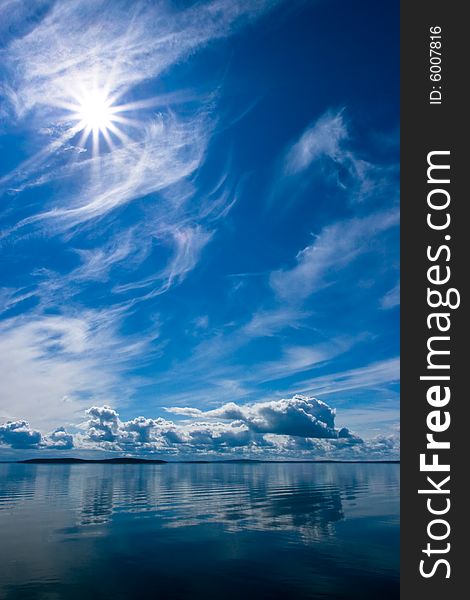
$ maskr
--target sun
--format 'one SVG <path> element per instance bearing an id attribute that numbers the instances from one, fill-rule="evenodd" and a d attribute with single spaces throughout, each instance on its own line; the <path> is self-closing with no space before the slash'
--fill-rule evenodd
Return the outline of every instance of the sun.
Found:
<path id="1" fill-rule="evenodd" d="M 91 135 L 92 142 L 92 154 L 97 156 L 104 147 L 103 140 L 110 151 L 113 149 L 116 141 L 125 142 L 130 140 L 123 130 L 124 126 L 135 127 L 137 123 L 122 114 L 138 107 L 136 103 L 128 104 L 117 104 L 117 97 L 110 94 L 106 88 L 97 87 L 73 95 L 73 101 L 64 102 L 60 105 L 66 109 L 67 113 L 63 120 L 73 123 L 70 132 L 74 136 L 80 134 L 79 145 L 85 148 Z"/>
<path id="2" fill-rule="evenodd" d="M 82 129 L 87 129 L 91 131 L 98 131 L 102 133 L 108 130 L 113 121 L 113 117 L 115 113 L 115 109 L 112 105 L 111 101 L 104 92 L 95 91 L 91 93 L 83 98 L 77 112 L 77 116 L 79 120 L 79 127 Z"/>
<path id="3" fill-rule="evenodd" d="M 91 154 L 95 157 L 115 150 L 117 146 L 131 144 L 143 131 L 143 120 L 148 114 L 147 110 L 161 104 L 161 99 L 157 97 L 129 99 L 129 88 L 117 85 L 115 80 L 111 74 L 96 73 L 86 74 L 77 75 L 76 81 L 68 81 L 68 86 L 62 85 L 58 95 L 51 104 L 63 112 L 55 117 L 60 122 L 64 124 L 64 131 L 59 145 L 72 142 L 74 146 L 80 147 L 87 152 L 91 150 Z"/>

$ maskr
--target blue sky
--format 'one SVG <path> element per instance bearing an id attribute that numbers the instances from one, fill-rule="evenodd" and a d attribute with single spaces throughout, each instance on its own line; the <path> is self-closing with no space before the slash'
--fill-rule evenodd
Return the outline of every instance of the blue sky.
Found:
<path id="1" fill-rule="evenodd" d="M 321 1 L 219 0 L 203 2 L 8 1 L 0 5 L 0 137 L 1 251 L 2 269 L 0 331 L 2 397 L 0 407 L 0 454 L 5 457 L 40 454 L 107 452 L 158 454 L 167 457 L 207 456 L 385 458 L 398 456 L 399 380 L 399 48 L 398 3 Z"/>

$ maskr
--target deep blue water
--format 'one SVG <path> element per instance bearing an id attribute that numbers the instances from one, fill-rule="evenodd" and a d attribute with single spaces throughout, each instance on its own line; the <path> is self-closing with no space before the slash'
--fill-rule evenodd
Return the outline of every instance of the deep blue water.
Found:
<path id="1" fill-rule="evenodd" d="M 36 600 L 122 600 L 131 598 L 213 600 L 284 599 L 384 600 L 399 598 L 399 465 L 389 464 L 295 464 L 35 465 L 4 464 L 0 466 L 0 598 Z"/>

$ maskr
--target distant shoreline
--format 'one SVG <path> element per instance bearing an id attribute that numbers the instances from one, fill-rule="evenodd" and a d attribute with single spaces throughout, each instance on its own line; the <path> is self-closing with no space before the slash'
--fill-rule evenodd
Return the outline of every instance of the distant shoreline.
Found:
<path id="1" fill-rule="evenodd" d="M 123 457 L 104 459 L 86 459 L 68 457 L 64 458 L 37 458 L 15 461 L 0 461 L 0 464 L 140 464 L 227 464 L 332 464 L 399 464 L 401 460 L 331 460 L 327 459 L 311 460 L 268 460 L 246 459 L 195 460 L 168 461 L 157 459 L 150 459 Z"/>

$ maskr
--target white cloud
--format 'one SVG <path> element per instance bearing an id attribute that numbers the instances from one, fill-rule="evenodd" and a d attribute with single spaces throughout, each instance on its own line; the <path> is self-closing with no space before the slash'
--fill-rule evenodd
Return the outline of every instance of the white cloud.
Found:
<path id="1" fill-rule="evenodd" d="M 337 356 L 342 354 L 348 350 L 356 343 L 357 339 L 342 337 L 338 337 L 325 342 L 301 346 L 295 345 L 288 346 L 284 348 L 279 359 L 262 363 L 259 363 L 256 373 L 256 377 L 257 381 L 262 382 L 271 381 L 296 374 L 311 369 L 329 361 Z"/>
<path id="2" fill-rule="evenodd" d="M 395 434 L 380 435 L 364 440 L 357 438 L 330 439 L 298 438 L 286 436 L 275 436 L 270 434 L 265 436 L 267 442 L 274 444 L 271 453 L 275 456 L 296 456 L 304 459 L 313 458 L 320 458 L 336 460 L 395 460 L 399 458 L 400 446 L 399 436 Z"/>
<path id="3" fill-rule="evenodd" d="M 336 372 L 302 381 L 296 383 L 296 388 L 304 392 L 309 392 L 321 395 L 331 394 L 335 394 L 356 389 L 374 388 L 378 388 L 386 384 L 394 383 L 398 383 L 400 379 L 400 363 L 399 358 L 395 357 L 381 361 L 377 361 L 364 366 L 340 372 Z"/>
<path id="4" fill-rule="evenodd" d="M 123 231 L 119 237 L 112 238 L 96 248 L 92 249 L 83 249 L 77 248 L 76 251 L 81 260 L 81 264 L 70 273 L 70 280 L 74 282 L 81 281 L 106 281 L 109 277 L 111 269 L 118 265 L 125 263 L 134 265 L 139 263 L 148 255 L 150 244 L 143 242 L 138 248 L 134 241 L 137 236 L 136 229 L 132 227 L 125 231 Z"/>
<path id="5" fill-rule="evenodd" d="M 154 193 L 160 192 L 182 181 L 193 173 L 202 163 L 212 129 L 206 115 L 199 115 L 187 120 L 178 119 L 174 114 L 168 113 L 143 124 L 138 139 L 129 141 L 103 155 L 84 159 L 57 170 L 48 163 L 44 165 L 49 178 L 59 175 L 75 178 L 69 194 L 61 194 L 60 205 L 26 218 L 17 224 L 14 231 L 29 225 L 48 221 L 53 229 L 65 230 L 101 217 L 132 201 Z M 175 207 L 161 197 L 157 212 L 175 214 Z M 31 173 L 21 167 L 17 172 L 23 177 L 31 177 Z"/>
<path id="6" fill-rule="evenodd" d="M 322 116 L 312 125 L 306 129 L 297 142 L 293 144 L 286 154 L 284 168 L 286 174 L 291 175 L 297 174 L 305 170 L 315 161 L 324 156 L 326 156 L 333 160 L 339 160 L 343 153 L 341 149 L 341 144 L 348 139 L 348 133 L 343 114 L 343 110 L 337 113 L 328 112 Z"/>
<path id="7" fill-rule="evenodd" d="M 251 430 L 256 433 L 271 433 L 282 435 L 323 438 L 351 437 L 349 431 L 345 429 L 339 431 L 334 427 L 335 411 L 325 403 L 315 398 L 295 394 L 292 398 L 240 406 L 232 402 L 214 410 L 204 411 L 192 408 L 182 408 L 178 407 L 168 408 L 169 412 L 192 417 L 206 417 L 243 422 Z"/>
<path id="8" fill-rule="evenodd" d="M 18 421 L 8 421 L 0 426 L 0 445 L 8 446 L 17 450 L 39 449 L 68 450 L 72 449 L 74 445 L 73 440 L 73 436 L 67 432 L 65 428 L 61 427 L 53 431 L 50 435 L 46 436 L 42 435 L 40 431 L 33 429 L 27 421 L 22 420 Z"/>
<path id="9" fill-rule="evenodd" d="M 242 406 L 232 403 L 211 411 L 175 408 L 168 410 L 191 419 L 177 422 L 161 418 L 136 417 L 127 421 L 121 419 L 117 411 L 107 405 L 90 407 L 87 411 L 87 420 L 78 426 L 78 432 L 72 435 L 61 426 L 46 436 L 34 429 L 25 421 L 7 422 L 0 426 L 0 444 L 16 449 L 47 450 L 105 451 L 132 454 L 157 454 L 163 457 L 187 458 L 196 457 L 215 457 L 223 455 L 258 458 L 297 458 L 312 459 L 325 458 L 348 459 L 376 459 L 397 458 L 399 451 L 399 438 L 396 432 L 364 440 L 353 434 L 346 428 L 335 429 L 335 411 L 325 403 L 314 398 L 302 396 L 295 396 L 291 399 L 257 403 Z"/>
<path id="10" fill-rule="evenodd" d="M 196 266 L 202 249 L 211 238 L 216 220 L 224 217 L 235 201 L 236 182 L 229 182 L 225 173 L 210 194 L 196 199 L 193 179 L 204 161 L 216 124 L 212 116 L 217 92 L 183 91 L 129 103 L 139 120 L 139 127 L 122 126 L 126 134 L 115 141 L 112 150 L 90 158 L 87 152 L 77 153 L 70 124 L 62 118 L 66 113 L 64 107 L 79 89 L 96 85 L 108 87 L 118 103 L 121 95 L 174 66 L 210 42 L 233 34 L 276 4 L 275 0 L 236 1 L 216 0 L 177 10 L 166 2 L 134 2 L 131 7 L 102 1 L 78 0 L 51 4 L 48 11 L 32 19 L 30 31 L 9 41 L 2 55 L 3 64 L 9 75 L 9 88 L 3 90 L 10 112 L 43 135 L 40 151 L 0 180 L 0 189 L 19 192 L 28 187 L 42 185 L 55 178 L 62 181 L 60 196 L 49 196 L 47 203 L 2 233 L 16 237 L 28 235 L 31 227 L 44 229 L 49 236 L 66 232 L 68 242 L 78 232 L 88 232 L 96 247 L 76 248 L 83 263 L 68 277 L 63 278 L 63 287 L 89 280 L 104 281 L 115 264 L 135 267 L 148 257 L 153 246 L 172 251 L 167 264 L 160 264 L 154 279 L 125 282 L 121 289 L 138 289 L 156 284 L 150 293 L 146 289 L 143 300 L 162 293 L 181 281 Z M 136 226 L 121 222 L 111 230 L 105 242 L 98 243 L 93 230 L 104 216 L 119 221 L 118 209 L 146 196 L 144 219 Z M 186 109 L 178 114 L 169 107 L 183 103 Z M 12 4 L 12 18 L 18 18 Z"/>
<path id="11" fill-rule="evenodd" d="M 42 437 L 39 431 L 31 429 L 28 422 L 23 420 L 21 421 L 8 421 L 0 426 L 0 442 L 10 446 L 15 449 L 28 448 L 37 448 L 41 441 Z"/>
<path id="12" fill-rule="evenodd" d="M 169 227 L 164 236 L 171 238 L 171 243 L 174 249 L 173 256 L 163 270 L 145 279 L 127 284 L 115 286 L 114 292 L 124 292 L 153 286 L 156 282 L 160 282 L 160 285 L 156 287 L 142 297 L 142 299 L 147 299 L 165 292 L 176 283 L 183 281 L 186 276 L 196 265 L 202 251 L 213 235 L 198 226 L 196 227 L 188 227 L 174 228 L 172 232 Z"/>
<path id="13" fill-rule="evenodd" d="M 335 111 L 330 109 L 315 122 L 307 127 L 296 142 L 291 145 L 283 156 L 283 179 L 277 182 L 277 186 L 281 189 L 295 177 L 296 187 L 303 187 L 321 173 L 324 179 L 331 179 L 335 185 L 346 192 L 351 203 L 356 203 L 374 199 L 381 195 L 396 196 L 396 191 L 391 189 L 390 182 L 397 173 L 397 167 L 375 164 L 359 156 L 354 150 L 347 122 L 345 118 L 345 110 Z M 303 177 L 300 181 L 298 176 Z"/>
<path id="14" fill-rule="evenodd" d="M 87 410 L 88 420 L 82 427 L 85 432 L 76 436 L 81 447 L 91 449 L 102 449 L 112 451 L 143 452 L 162 452 L 172 454 L 189 454 L 204 451 L 223 451 L 227 449 L 246 446 L 252 443 L 252 436 L 248 427 L 240 423 L 234 422 L 230 423 L 214 422 L 176 423 L 162 418 L 152 419 L 140 416 L 128 421 L 122 421 L 117 411 L 108 406 L 94 406 Z"/>
<path id="15" fill-rule="evenodd" d="M 55 450 L 76 448 L 139 452 L 163 452 L 189 454 L 207 451 L 229 451 L 236 448 L 249 448 L 273 447 L 276 436 L 345 440 L 348 445 L 362 442 L 345 428 L 335 429 L 335 411 L 322 401 L 304 396 L 295 396 L 290 399 L 258 403 L 242 406 L 230 403 L 212 411 L 203 411 L 193 408 L 171 408 L 166 410 L 182 416 L 190 417 L 195 420 L 177 423 L 161 418 L 154 419 L 140 416 L 128 421 L 121 420 L 118 412 L 108 405 L 94 406 L 86 410 L 87 420 L 79 426 L 80 432 L 75 435 L 75 439 L 62 427 L 56 429 L 48 436 L 44 436 L 24 421 L 8 422 L 0 427 L 1 442 L 16 448 L 46 448 Z M 273 434 L 274 438 L 264 438 L 265 434 Z"/>
<path id="16" fill-rule="evenodd" d="M 10 88 L 4 90 L 4 95 L 19 119 L 28 118 L 32 128 L 38 125 L 30 114 L 33 110 L 39 113 L 42 132 L 54 134 L 50 145 L 43 143 L 41 151 L 3 179 L 3 184 L 20 190 L 22 185 L 39 184 L 65 173 L 52 156 L 62 148 L 69 149 L 74 133 L 62 118 L 66 114 L 65 107 L 82 89 L 91 89 L 96 85 L 108 88 L 115 99 L 145 81 L 154 78 L 210 42 L 230 35 L 251 20 L 258 17 L 275 4 L 275 0 L 236 1 L 216 0 L 176 11 L 166 2 L 134 2 L 131 7 L 99 0 L 65 1 L 52 5 L 27 33 L 10 41 L 2 55 L 4 68 L 9 72 Z M 167 119 L 154 118 L 154 110 L 145 110 L 147 125 L 139 127 L 145 132 L 137 141 L 122 137 L 120 146 L 98 160 L 72 162 L 72 167 L 90 169 L 97 163 L 108 183 L 106 190 L 84 189 L 84 195 L 94 199 L 68 209 L 58 209 L 58 216 L 67 215 L 70 220 L 96 216 L 136 196 L 155 191 L 185 176 L 196 168 L 211 132 L 207 117 L 197 107 L 192 116 L 183 120 L 167 112 Z M 134 109 L 153 109 L 184 100 L 176 94 L 126 104 Z M 190 92 L 185 100 L 195 101 L 195 95 Z"/>
<path id="17" fill-rule="evenodd" d="M 390 309 L 400 305 L 400 282 L 399 282 L 385 294 L 381 300 L 380 304 L 383 309 Z"/>
<path id="18" fill-rule="evenodd" d="M 356 218 L 338 222 L 327 226 L 317 235 L 314 242 L 298 253 L 295 266 L 290 269 L 274 271 L 271 275 L 270 282 L 273 289 L 281 299 L 294 303 L 300 303 L 329 282 L 332 275 L 348 265 L 361 255 L 370 251 L 370 240 L 399 223 L 399 214 L 396 209 L 384 212 L 375 213 L 363 218 Z"/>
<path id="19" fill-rule="evenodd" d="M 2 412 L 5 417 L 12 420 L 21 419 L 25 414 L 36 427 L 56 427 L 72 420 L 90 403 L 90 398 L 105 399 L 120 398 L 121 402 L 129 397 L 136 381 L 125 375 L 135 358 L 149 351 L 149 345 L 159 333 L 153 331 L 137 336 L 122 337 L 119 332 L 122 314 L 116 311 L 85 311 L 80 314 L 68 315 L 35 315 L 6 319 L 0 323 L 0 353 L 2 357 L 0 372 L 2 383 Z"/>
<path id="20" fill-rule="evenodd" d="M 60 450 L 68 450 L 72 449 L 74 445 L 73 436 L 72 434 L 68 433 L 64 427 L 59 427 L 53 431 L 50 435 L 43 439 L 44 446 L 49 449 Z"/>
<path id="21" fill-rule="evenodd" d="M 278 333 L 285 328 L 291 328 L 296 329 L 301 327 L 303 321 L 311 314 L 307 312 L 299 310 L 295 308 L 287 306 L 284 306 L 270 310 L 259 310 L 254 313 L 248 323 L 243 326 L 242 331 L 249 337 L 257 337 L 272 336 Z"/>
<path id="22" fill-rule="evenodd" d="M 86 86 L 94 83 L 97 77 L 106 82 L 112 81 L 120 91 L 157 76 L 184 57 L 213 40 L 230 35 L 249 20 L 257 17 L 275 3 L 264 0 L 218 0 L 198 4 L 182 10 L 175 10 L 166 2 L 134 2 L 131 6 L 103 0 L 66 0 L 52 5 L 47 13 L 27 34 L 12 41 L 6 54 L 5 66 L 11 69 L 17 89 L 21 92 L 21 115 L 36 105 L 60 103 L 69 91 L 81 83 Z"/>

